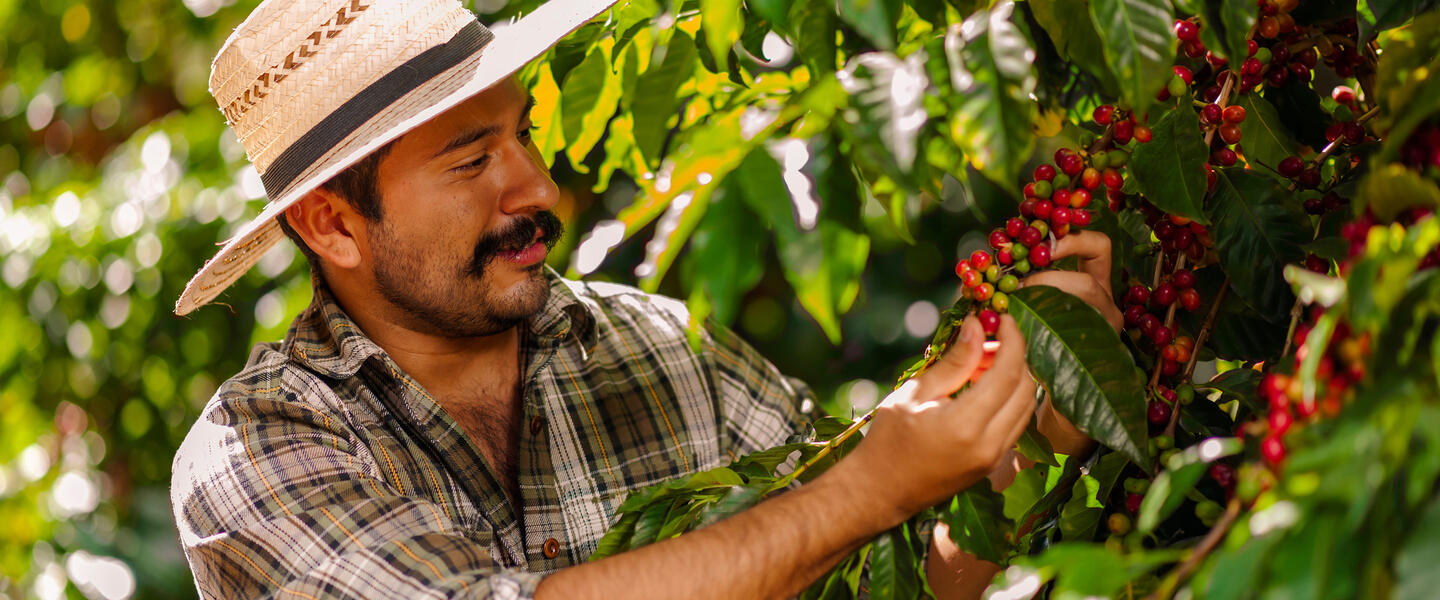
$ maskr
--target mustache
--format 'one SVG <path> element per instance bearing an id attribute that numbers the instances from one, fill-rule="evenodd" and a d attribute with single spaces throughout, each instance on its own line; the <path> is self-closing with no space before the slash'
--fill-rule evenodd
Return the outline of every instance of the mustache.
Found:
<path id="1" fill-rule="evenodd" d="M 502 253 L 519 251 L 529 247 L 538 233 L 540 237 L 538 241 L 544 244 L 547 250 L 552 249 L 564 234 L 564 225 L 550 210 L 544 210 L 527 217 L 517 217 L 498 230 L 486 234 L 476 244 L 470 265 L 467 269 L 468 274 L 477 278 L 483 277 L 486 266 Z"/>

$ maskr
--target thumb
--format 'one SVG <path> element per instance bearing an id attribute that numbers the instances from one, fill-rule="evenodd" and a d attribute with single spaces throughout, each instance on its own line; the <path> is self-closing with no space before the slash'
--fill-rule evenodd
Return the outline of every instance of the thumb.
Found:
<path id="1" fill-rule="evenodd" d="M 972 379 L 984 358 L 983 345 L 985 336 L 977 319 L 973 316 L 967 316 L 962 323 L 958 335 L 953 343 L 939 359 L 915 379 L 917 385 L 914 391 L 914 397 L 924 400 L 950 395 Z"/>

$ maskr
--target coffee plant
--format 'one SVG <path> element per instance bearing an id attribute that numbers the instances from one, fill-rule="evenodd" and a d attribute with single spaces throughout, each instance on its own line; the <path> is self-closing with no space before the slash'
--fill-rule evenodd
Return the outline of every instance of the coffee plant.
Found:
<path id="1" fill-rule="evenodd" d="M 1043 0 L 987 2 L 960 0 L 704 0 L 663 5 L 634 0 L 529 71 L 537 91 L 541 149 L 597 171 L 597 191 L 622 172 L 639 187 L 634 203 L 581 240 L 571 275 L 588 274 L 622 241 L 645 231 L 651 238 L 635 271 L 643 288 L 655 289 L 678 260 L 698 337 L 706 320 L 729 322 L 741 296 L 757 282 L 768 244 L 801 304 L 835 343 L 870 251 L 866 225 L 878 218 L 908 241 L 941 201 L 958 196 L 971 205 L 961 228 L 988 230 L 988 248 L 967 247 L 954 264 L 960 292 L 922 356 L 898 377 L 909 379 L 946 350 L 961 319 L 973 313 L 991 335 L 1005 311 L 1015 317 L 1027 341 L 1029 368 L 1058 411 L 1101 445 L 1089 455 L 1057 455 L 1032 424 L 1016 449 L 1030 462 L 1003 491 L 981 482 L 874 539 L 809 588 L 802 597 L 917 597 L 928 593 L 924 566 L 930 522 L 943 521 L 960 549 L 1006 567 L 989 589 L 994 596 L 1423 597 L 1440 579 L 1431 565 L 1440 557 L 1440 377 L 1440 224 L 1433 215 L 1440 191 L 1440 15 L 1424 0 Z M 870 415 L 821 417 L 789 443 L 630 495 L 595 559 L 683 534 L 817 476 L 858 444 Z M 1052 258 L 1057 242 L 1083 228 L 1109 235 L 1113 253 L 1112 286 L 1124 323 L 1118 335 L 1096 309 L 1053 287 L 1021 285 L 1027 274 L 1076 265 Z"/>

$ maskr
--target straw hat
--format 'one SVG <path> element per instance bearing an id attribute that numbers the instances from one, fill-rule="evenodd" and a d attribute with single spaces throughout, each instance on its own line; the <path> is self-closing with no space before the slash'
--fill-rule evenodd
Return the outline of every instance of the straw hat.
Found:
<path id="1" fill-rule="evenodd" d="M 385 144 L 511 75 L 567 35 L 611 6 L 617 0 L 551 0 L 520 20 L 492 33 L 456 0 L 266 0 L 231 34 L 212 64 L 210 90 L 264 183 L 269 202 L 256 219 L 246 225 L 190 280 L 176 305 L 176 314 L 184 315 L 213 300 L 284 236 L 275 217 L 307 193 Z"/>

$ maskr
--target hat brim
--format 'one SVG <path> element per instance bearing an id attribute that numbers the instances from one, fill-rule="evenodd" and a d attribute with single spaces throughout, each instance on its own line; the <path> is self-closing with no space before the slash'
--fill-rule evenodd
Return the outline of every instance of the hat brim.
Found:
<path id="1" fill-rule="evenodd" d="M 618 0 L 551 0 L 516 22 L 495 30 L 495 38 L 466 58 L 401 97 L 360 126 L 306 168 L 283 189 L 274 191 L 270 201 L 258 216 L 240 229 L 199 271 L 187 284 L 176 304 L 175 313 L 183 316 L 212 301 L 254 265 L 272 247 L 284 237 L 276 218 L 297 201 L 339 173 L 390 142 L 510 76 L 541 55 L 563 38 L 612 6 Z"/>

